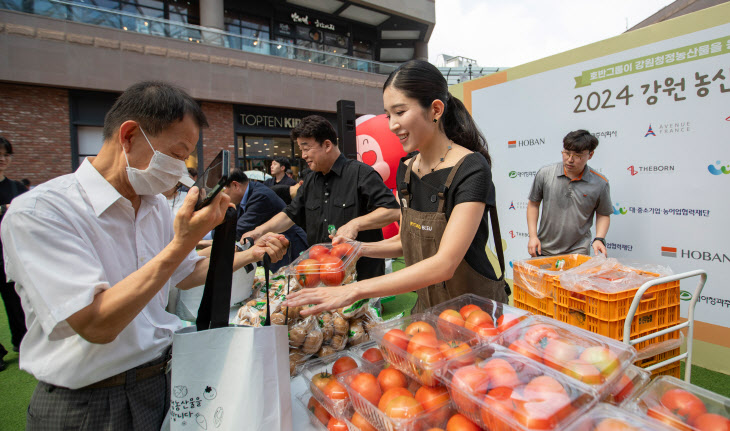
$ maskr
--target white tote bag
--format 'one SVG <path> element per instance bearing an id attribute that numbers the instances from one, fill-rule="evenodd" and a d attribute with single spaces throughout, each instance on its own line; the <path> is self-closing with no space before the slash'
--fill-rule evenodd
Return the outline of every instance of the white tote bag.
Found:
<path id="1" fill-rule="evenodd" d="M 292 430 L 287 327 L 275 325 L 260 328 L 242 327 L 228 327 L 196 332 L 194 327 L 184 328 L 174 335 L 172 363 L 172 393 L 169 414 L 171 431 L 194 430 L 252 430 Z"/>
<path id="2" fill-rule="evenodd" d="M 246 430 L 257 431 L 292 430 L 292 413 L 290 389 L 288 327 L 275 325 L 255 328 L 229 325 L 232 271 L 234 253 L 236 210 L 228 209 L 224 222 L 216 228 L 207 279 L 197 318 L 197 326 L 182 329 L 174 335 L 171 364 L 171 398 L 167 421 L 172 431 L 195 430 L 233 431 Z M 268 273 L 269 259 L 264 256 L 264 267 Z"/>

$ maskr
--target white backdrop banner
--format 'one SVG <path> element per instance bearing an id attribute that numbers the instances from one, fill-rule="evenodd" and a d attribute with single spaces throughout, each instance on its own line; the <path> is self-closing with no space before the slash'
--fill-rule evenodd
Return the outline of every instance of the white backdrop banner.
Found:
<path id="1" fill-rule="evenodd" d="M 658 37 L 653 27 L 623 35 L 576 50 L 578 62 L 567 65 L 544 60 L 504 71 L 504 76 L 464 83 L 465 99 L 488 141 L 493 160 L 492 168 L 503 238 L 507 241 L 506 259 L 510 261 L 528 258 L 526 212 L 528 194 L 536 172 L 542 166 L 561 161 L 562 139 L 570 130 L 586 129 L 599 138 L 599 145 L 589 165 L 609 179 L 614 210 L 607 239 L 609 256 L 668 266 L 676 273 L 697 269 L 707 270 L 709 278 L 697 306 L 697 320 L 725 327 L 730 326 L 730 185 L 730 15 L 730 5 L 716 7 L 724 17 L 725 23 L 696 31 L 676 31 L 671 25 L 673 21 L 691 25 L 696 19 L 675 20 L 660 24 L 666 38 Z M 686 317 L 688 303 L 697 281 L 682 282 L 682 316 Z M 636 43 L 643 34 L 652 43 Z"/>

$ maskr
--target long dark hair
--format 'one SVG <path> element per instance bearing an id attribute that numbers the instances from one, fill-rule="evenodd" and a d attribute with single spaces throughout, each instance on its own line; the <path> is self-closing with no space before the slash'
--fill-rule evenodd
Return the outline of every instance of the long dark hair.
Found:
<path id="1" fill-rule="evenodd" d="M 481 153 L 491 165 L 491 158 L 489 154 L 486 140 L 462 102 L 449 93 L 446 80 L 438 69 L 430 63 L 420 60 L 411 60 L 403 64 L 389 75 L 383 87 L 383 91 L 390 86 L 403 92 L 406 96 L 417 100 L 424 109 L 429 109 L 434 100 L 441 100 L 445 106 L 445 112 L 439 123 L 439 127 L 449 139 L 472 151 Z"/>

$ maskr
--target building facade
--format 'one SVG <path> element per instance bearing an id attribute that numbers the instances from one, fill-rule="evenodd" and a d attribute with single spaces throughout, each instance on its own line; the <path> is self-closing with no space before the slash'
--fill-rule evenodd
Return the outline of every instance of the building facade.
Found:
<path id="1" fill-rule="evenodd" d="M 298 149 L 288 138 L 289 132 L 305 115 L 320 114 L 335 123 L 337 100 L 354 100 L 357 114 L 382 113 L 382 85 L 388 73 L 405 60 L 427 57 L 427 43 L 434 26 L 434 0 L 375 0 L 371 1 L 305 0 L 241 1 L 205 0 L 0 0 L 0 97 L 4 108 L 0 118 L 0 134 L 13 142 L 15 155 L 8 176 L 12 178 L 29 178 L 33 185 L 73 171 L 85 157 L 95 155 L 101 146 L 102 119 L 120 92 L 137 81 L 152 79 L 163 80 L 181 86 L 200 102 L 209 122 L 188 165 L 203 168 L 221 148 L 230 150 L 235 165 L 247 169 L 266 170 L 274 156 L 289 156 L 297 167 Z"/>

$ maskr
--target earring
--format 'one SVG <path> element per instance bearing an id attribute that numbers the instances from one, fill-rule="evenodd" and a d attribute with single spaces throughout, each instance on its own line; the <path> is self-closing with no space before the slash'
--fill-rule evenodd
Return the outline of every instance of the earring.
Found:
<path id="1" fill-rule="evenodd" d="M 433 121 L 433 123 L 437 123 L 438 121 L 438 119 L 434 118 Z"/>

